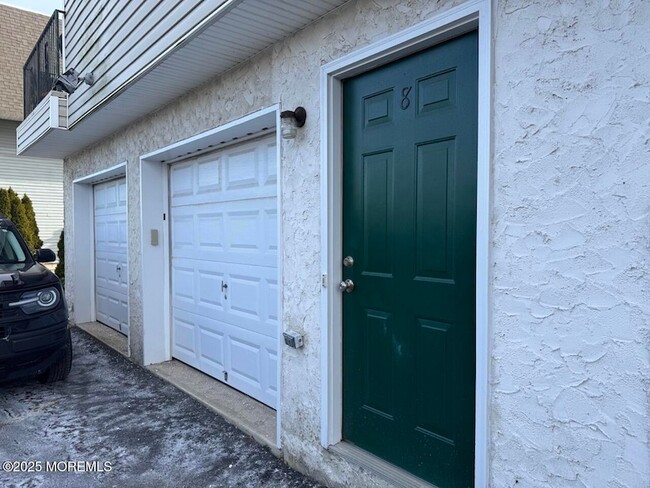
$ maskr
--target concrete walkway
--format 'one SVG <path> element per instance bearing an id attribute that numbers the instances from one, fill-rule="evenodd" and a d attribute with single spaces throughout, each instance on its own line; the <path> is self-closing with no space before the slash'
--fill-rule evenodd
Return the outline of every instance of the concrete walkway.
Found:
<path id="1" fill-rule="evenodd" d="M 0 387 L 0 486 L 41 487 L 139 486 L 144 487 L 316 487 L 315 482 L 294 471 L 250 438 L 196 401 L 148 371 L 132 363 L 76 328 L 73 332 L 74 355 L 73 368 L 67 382 L 44 386 L 33 380 Z M 17 469 L 34 469 L 31 473 L 9 473 L 2 467 L 5 461 L 31 461 L 40 463 L 25 464 Z"/>

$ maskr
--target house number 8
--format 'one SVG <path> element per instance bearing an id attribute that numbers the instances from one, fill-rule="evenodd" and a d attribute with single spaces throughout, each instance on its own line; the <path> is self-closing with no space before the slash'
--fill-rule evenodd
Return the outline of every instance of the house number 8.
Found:
<path id="1" fill-rule="evenodd" d="M 402 97 L 401 106 L 402 110 L 407 110 L 410 105 L 410 99 L 408 98 L 412 88 L 411 86 L 402 89 Z"/>

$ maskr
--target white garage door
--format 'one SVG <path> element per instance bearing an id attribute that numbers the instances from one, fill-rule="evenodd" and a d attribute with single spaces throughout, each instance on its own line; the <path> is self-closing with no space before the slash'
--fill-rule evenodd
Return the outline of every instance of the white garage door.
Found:
<path id="1" fill-rule="evenodd" d="M 277 345 L 279 325 L 278 316 L 276 144 L 272 136 L 234 146 L 196 160 L 173 164 L 170 169 L 173 348 L 173 356 L 275 408 L 277 397 Z"/>
<path id="2" fill-rule="evenodd" d="M 126 198 L 126 179 L 123 178 L 95 185 L 94 190 L 95 253 L 96 301 L 96 312 L 97 320 L 123 333 L 128 335 L 128 288 Z"/>

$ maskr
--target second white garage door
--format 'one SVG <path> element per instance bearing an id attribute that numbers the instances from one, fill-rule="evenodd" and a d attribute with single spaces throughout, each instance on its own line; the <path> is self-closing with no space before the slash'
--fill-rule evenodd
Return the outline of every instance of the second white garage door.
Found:
<path id="1" fill-rule="evenodd" d="M 275 408 L 277 399 L 278 284 L 277 261 L 277 186 L 275 137 L 271 136 L 234 146 L 195 160 L 173 164 L 170 168 L 173 356 Z"/>
<path id="2" fill-rule="evenodd" d="M 126 179 L 123 178 L 95 185 L 94 190 L 95 251 L 96 305 L 96 314 L 97 320 L 123 333 L 128 335 L 128 277 L 127 254 L 127 208 Z"/>

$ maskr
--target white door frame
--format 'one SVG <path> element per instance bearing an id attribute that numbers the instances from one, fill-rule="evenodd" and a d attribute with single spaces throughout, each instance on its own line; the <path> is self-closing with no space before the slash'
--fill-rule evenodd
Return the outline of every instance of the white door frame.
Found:
<path id="1" fill-rule="evenodd" d="M 171 307 L 171 259 L 169 223 L 170 208 L 169 195 L 169 164 L 250 139 L 275 131 L 276 137 L 278 227 L 278 316 L 283 317 L 282 281 L 282 199 L 281 184 L 282 178 L 280 124 L 280 104 L 275 104 L 218 127 L 182 140 L 144 155 L 140 157 L 140 188 L 142 245 L 141 254 L 143 362 L 146 365 L 172 360 Z M 281 448 L 281 379 L 283 342 L 282 333 L 282 322 L 280 318 L 278 333 L 278 366 L 277 370 L 278 400 L 276 411 L 276 446 Z M 158 245 L 152 245 L 152 232 L 158 232 Z"/>
<path id="2" fill-rule="evenodd" d="M 482 487 L 488 484 L 488 384 L 489 355 L 488 334 L 490 179 L 491 141 L 491 87 L 492 63 L 491 0 L 471 0 L 463 4 L 445 11 L 425 21 L 327 64 L 321 68 L 320 84 L 321 92 L 321 267 L 323 275 L 321 297 L 321 443 L 325 449 L 342 441 L 342 297 L 336 285 L 341 279 L 342 242 L 342 80 L 354 76 L 478 28 L 478 140 L 476 298 L 476 394 L 475 417 L 475 487 Z"/>
<path id="3" fill-rule="evenodd" d="M 127 223 L 129 209 L 128 196 L 127 162 L 119 164 L 74 180 L 72 185 L 73 223 L 73 260 L 68 259 L 68 265 L 73 266 L 74 320 L 76 324 L 96 321 L 95 276 L 95 243 L 94 234 L 95 230 L 94 213 L 94 185 L 118 178 L 127 178 Z M 127 245 L 127 267 L 130 267 L 129 251 Z M 129 294 L 127 292 L 127 305 L 130 314 Z"/>

